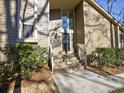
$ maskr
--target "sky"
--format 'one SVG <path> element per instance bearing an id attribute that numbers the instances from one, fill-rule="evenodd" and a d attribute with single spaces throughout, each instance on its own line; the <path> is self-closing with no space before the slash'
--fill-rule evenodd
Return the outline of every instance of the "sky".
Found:
<path id="1" fill-rule="evenodd" d="M 112 14 L 111 15 L 116 19 L 121 22 L 124 14 L 124 0 L 117 0 L 113 5 Z M 97 3 L 107 11 L 107 2 L 106 1 L 108 0 L 96 0 Z"/>

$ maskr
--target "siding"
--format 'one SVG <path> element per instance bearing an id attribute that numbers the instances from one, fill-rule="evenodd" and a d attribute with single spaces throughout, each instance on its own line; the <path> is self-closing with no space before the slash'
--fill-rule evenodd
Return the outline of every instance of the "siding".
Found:
<path id="1" fill-rule="evenodd" d="M 108 20 L 103 16 L 100 14 L 92 7 L 86 2 L 84 0 L 84 19 L 85 35 L 85 44 L 87 48 L 87 52 L 90 53 L 94 50 L 96 49 L 94 48 L 101 47 L 111 47 L 110 28 L 110 24 Z"/>
<path id="2" fill-rule="evenodd" d="M 27 7 L 25 13 L 25 23 L 28 23 L 33 24 L 34 20 L 34 0 L 28 0 Z M 23 16 L 23 15 L 25 4 L 26 3 L 25 0 L 23 0 L 19 3 L 21 3 L 21 7 L 20 16 L 22 20 Z"/>
<path id="3" fill-rule="evenodd" d="M 49 0 L 29 0 L 27 6 L 25 16 L 25 23 L 31 24 L 35 24 L 34 31 L 33 30 L 34 38 L 28 41 L 28 37 L 26 42 L 31 42 L 29 41 L 33 42 L 37 42 L 38 44 L 39 45 L 43 47 L 48 47 L 48 33 L 49 27 L 48 29 L 49 21 Z M 25 5 L 25 1 L 22 1 L 21 8 L 20 16 L 22 20 L 24 5 Z M 20 25 L 20 32 L 22 28 L 22 25 Z M 33 20 L 36 19 L 36 22 Z"/>
<path id="4" fill-rule="evenodd" d="M 35 5 L 34 7 L 35 3 L 34 0 L 28 0 L 28 1 L 27 5 L 26 10 L 23 8 L 25 8 L 26 0 L 21 0 L 20 3 L 21 3 L 20 6 L 20 20 L 19 29 L 20 33 L 19 31 L 19 37 L 17 38 L 22 39 L 23 39 L 23 31 L 22 33 L 23 29 L 22 26 L 23 28 L 23 22 L 24 20 L 24 24 L 33 25 L 34 23 L 34 13 L 35 13 L 34 9 Z M 25 18 L 23 21 L 23 17 L 24 9 L 25 11 Z M 34 34 L 34 31 L 31 33 Z M 27 36 L 26 40 L 28 38 Z M 25 40 L 24 39 L 24 41 L 25 41 Z"/>
<path id="5" fill-rule="evenodd" d="M 38 42 L 39 40 L 38 44 L 43 47 L 47 47 L 48 45 L 48 40 L 49 26 L 49 0 L 37 0 L 38 4 L 37 7 L 38 5 L 38 21 L 37 25 L 38 35 Z"/>
<path id="6" fill-rule="evenodd" d="M 17 25 L 17 19 L 16 17 L 18 13 L 17 14 L 17 9 L 18 9 L 16 5 L 18 5 L 16 4 L 18 3 L 13 0 L 0 0 L 0 46 L 2 46 L 2 48 L 5 44 L 10 43 L 15 43 L 17 38 L 17 27 L 16 29 Z M 6 58 L 1 52 L 0 55 L 0 60 L 6 60 Z"/>
<path id="7" fill-rule="evenodd" d="M 12 43 L 16 42 L 17 34 L 16 28 L 17 30 L 16 25 L 17 27 L 16 21 L 17 23 L 16 19 L 17 20 L 16 16 L 18 14 L 15 12 L 17 12 L 16 8 L 17 10 L 16 6 L 17 8 L 16 3 L 18 3 L 13 0 L 0 0 L 0 45 L 3 46 L 7 43 Z"/>

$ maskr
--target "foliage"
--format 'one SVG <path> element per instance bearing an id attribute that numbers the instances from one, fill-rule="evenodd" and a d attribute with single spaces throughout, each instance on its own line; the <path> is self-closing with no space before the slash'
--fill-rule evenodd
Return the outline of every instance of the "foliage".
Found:
<path id="1" fill-rule="evenodd" d="M 92 63 L 96 62 L 97 56 L 96 57 L 96 52 L 94 50 L 92 53 L 87 55 L 87 65 L 91 65 L 89 64 Z"/>
<path id="2" fill-rule="evenodd" d="M 119 65 L 120 66 L 124 64 L 124 48 L 116 48 L 116 57 L 117 61 L 118 61 L 116 65 Z"/>
<path id="3" fill-rule="evenodd" d="M 88 63 L 95 63 L 99 66 L 97 67 L 110 66 L 120 66 L 124 65 L 124 48 L 96 48 L 95 52 L 90 55 L 90 57 L 88 57 Z"/>
<path id="4" fill-rule="evenodd" d="M 89 62 L 87 63 L 94 63 L 98 65 L 98 67 L 109 66 L 123 66 L 124 64 L 124 48 L 96 48 L 96 49 L 93 54 L 92 52 L 91 54 L 87 61 Z"/>
<path id="5" fill-rule="evenodd" d="M 46 53 L 46 48 L 41 48 L 40 46 L 32 44 L 24 43 L 18 43 L 11 45 L 7 45 L 4 47 L 0 49 L 0 50 L 3 54 L 7 56 L 7 61 L 3 62 L 0 63 L 0 72 L 4 74 L 1 76 L 5 77 L 3 78 L 9 80 L 15 77 L 15 75 L 16 75 L 22 78 L 29 78 L 31 75 L 31 71 L 42 67 L 47 61 L 47 56 L 43 54 Z"/>
<path id="6" fill-rule="evenodd" d="M 124 88 L 120 88 L 122 89 L 117 89 L 109 93 L 124 93 Z"/>
<path id="7" fill-rule="evenodd" d="M 115 49 L 113 48 L 98 48 L 96 49 L 97 55 L 97 62 L 99 67 L 108 66 L 114 65 L 116 63 L 115 56 Z"/>

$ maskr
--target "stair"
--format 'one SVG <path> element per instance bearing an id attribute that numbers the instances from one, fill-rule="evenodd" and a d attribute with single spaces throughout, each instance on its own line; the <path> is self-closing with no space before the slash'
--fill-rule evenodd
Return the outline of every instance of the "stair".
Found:
<path id="1" fill-rule="evenodd" d="M 68 71 L 72 71 L 70 70 L 76 71 L 84 69 L 83 65 L 82 65 L 77 57 L 73 54 L 64 55 L 60 54 L 62 55 L 54 56 L 54 70 L 59 70 Z"/>

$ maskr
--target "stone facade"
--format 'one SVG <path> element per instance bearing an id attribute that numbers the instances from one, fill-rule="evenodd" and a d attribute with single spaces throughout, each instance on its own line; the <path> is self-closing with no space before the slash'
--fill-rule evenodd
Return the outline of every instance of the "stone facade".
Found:
<path id="1" fill-rule="evenodd" d="M 123 26 L 122 26 L 114 19 L 101 7 L 95 2 L 91 0 L 83 0 L 83 5 L 84 9 L 83 7 L 84 17 L 84 25 L 83 23 L 85 35 L 85 45 L 87 49 L 87 52 L 88 54 L 94 51 L 96 48 L 101 47 L 115 47 L 122 48 L 123 46 L 124 34 L 123 36 L 124 28 Z"/>
<path id="2" fill-rule="evenodd" d="M 87 50 L 88 53 L 90 53 L 98 47 L 111 47 L 111 43 L 110 28 L 110 22 L 103 16 L 91 6 L 85 1 L 83 2 L 84 10 L 84 20 L 85 36 L 85 43 Z"/>

